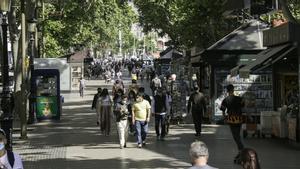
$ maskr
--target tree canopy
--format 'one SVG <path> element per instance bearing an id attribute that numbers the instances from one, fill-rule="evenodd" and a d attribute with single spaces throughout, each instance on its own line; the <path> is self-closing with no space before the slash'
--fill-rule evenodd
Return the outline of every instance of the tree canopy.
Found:
<path id="1" fill-rule="evenodd" d="M 99 50 L 104 49 L 109 49 L 113 51 L 118 47 L 118 33 L 120 29 L 124 39 L 132 39 L 132 35 L 130 32 L 132 24 L 137 21 L 136 15 L 130 6 L 126 3 L 120 3 L 119 1 L 101 0 L 65 0 L 58 3 L 55 1 L 50 1 L 45 4 L 45 11 L 44 16 L 46 17 L 43 23 L 45 42 L 45 48 L 46 56 L 54 57 L 66 54 L 70 47 L 77 47 L 75 46 L 88 47 L 93 46 L 98 48 Z M 134 43 L 126 40 L 122 45 L 124 48 L 133 46 L 127 43 Z"/>
<path id="2" fill-rule="evenodd" d="M 184 0 L 135 0 L 135 5 L 137 6 L 139 13 L 139 20 L 145 32 L 156 31 L 162 36 L 166 34 L 170 37 L 173 45 L 180 48 L 184 48 L 194 46 L 201 46 L 205 47 L 216 41 L 216 40 L 224 35 L 224 30 L 231 30 L 227 28 L 230 26 L 223 16 L 224 8 L 223 10 L 224 0 L 217 0 L 213 1 L 209 0 L 192 0 L 188 1 Z"/>

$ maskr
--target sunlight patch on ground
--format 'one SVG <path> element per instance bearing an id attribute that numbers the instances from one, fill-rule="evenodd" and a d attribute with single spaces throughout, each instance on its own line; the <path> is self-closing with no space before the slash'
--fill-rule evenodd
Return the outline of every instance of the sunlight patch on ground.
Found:
<path id="1" fill-rule="evenodd" d="M 135 147 L 135 144 L 131 145 L 129 145 L 129 147 L 124 149 L 120 149 L 117 144 L 102 144 L 98 146 L 89 146 L 89 148 L 88 149 L 80 146 L 75 146 L 67 147 L 67 154 L 66 156 L 67 160 L 107 160 L 120 158 L 125 160 L 128 159 L 131 161 L 137 161 L 144 160 L 146 159 L 150 161 L 153 160 L 160 160 L 162 159 L 170 165 L 175 166 L 182 166 L 182 165 L 186 166 L 190 165 L 190 164 L 171 157 L 163 154 L 157 153 L 151 150 L 146 149 L 148 148 L 143 148 L 139 149 Z"/>
<path id="2" fill-rule="evenodd" d="M 79 104 L 79 105 L 65 106 L 63 106 L 63 109 L 70 109 L 83 108 L 91 108 L 91 105 L 89 104 Z"/>

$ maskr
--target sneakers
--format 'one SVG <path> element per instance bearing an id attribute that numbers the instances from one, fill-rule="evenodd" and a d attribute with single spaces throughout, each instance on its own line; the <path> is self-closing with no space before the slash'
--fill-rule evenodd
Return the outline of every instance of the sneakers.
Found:
<path id="1" fill-rule="evenodd" d="M 146 141 L 144 141 L 142 143 L 144 147 L 146 145 Z"/>
<path id="2" fill-rule="evenodd" d="M 138 144 L 138 148 L 142 148 L 142 144 Z"/>
<path id="3" fill-rule="evenodd" d="M 120 149 L 123 149 L 123 145 L 120 144 Z"/>

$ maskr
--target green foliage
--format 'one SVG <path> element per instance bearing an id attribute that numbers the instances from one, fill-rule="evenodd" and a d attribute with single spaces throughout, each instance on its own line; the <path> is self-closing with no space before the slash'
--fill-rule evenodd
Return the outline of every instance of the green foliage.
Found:
<path id="1" fill-rule="evenodd" d="M 228 32 L 223 30 L 226 25 L 225 21 L 222 15 L 224 11 L 223 6 L 224 1 L 220 0 L 210 1 L 212 0 L 189 0 L 191 1 L 183 0 L 135 0 L 135 4 L 137 7 L 140 15 L 139 20 L 144 29 L 145 32 L 149 32 L 154 31 L 158 32 L 161 37 L 166 34 L 172 39 L 172 44 L 180 48 L 188 48 L 194 46 L 201 46 L 205 47 L 216 41 L 216 40 Z"/>
<path id="2" fill-rule="evenodd" d="M 46 19 L 43 23 L 46 41 L 45 40 L 46 47 L 45 51 L 47 56 L 55 57 L 67 53 L 70 47 L 82 46 L 83 48 L 93 46 L 98 48 L 98 50 L 116 50 L 118 46 L 118 33 L 121 29 L 123 37 L 124 47 L 131 47 L 129 39 L 132 39 L 132 35 L 130 32 L 132 24 L 137 21 L 137 18 L 131 7 L 126 3 L 122 3 L 118 1 L 104 0 L 64 0 L 59 3 L 52 1 L 46 4 L 45 15 Z"/>
<path id="3" fill-rule="evenodd" d="M 287 0 L 288 7 L 292 15 L 296 20 L 300 21 L 300 1 L 298 0 Z M 288 19 L 287 16 L 285 16 L 282 10 L 278 10 L 278 11 L 273 12 L 269 14 L 265 14 L 260 17 L 262 19 L 267 22 L 271 21 L 275 19 L 282 19 L 280 18 Z"/>
<path id="4" fill-rule="evenodd" d="M 289 7 L 292 14 L 295 18 L 296 19 L 299 21 L 300 21 L 300 1 L 298 0 L 287 0 L 288 2 Z"/>

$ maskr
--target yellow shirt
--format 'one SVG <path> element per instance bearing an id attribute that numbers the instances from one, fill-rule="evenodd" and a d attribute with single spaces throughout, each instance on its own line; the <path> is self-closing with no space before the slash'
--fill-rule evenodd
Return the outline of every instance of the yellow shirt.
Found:
<path id="1" fill-rule="evenodd" d="M 140 102 L 135 102 L 133 105 L 132 110 L 133 114 L 134 112 L 135 120 L 142 121 L 146 121 L 146 119 L 147 117 L 150 118 L 150 111 L 151 107 L 148 101 L 146 100 L 144 100 Z M 147 113 L 149 113 L 148 116 L 147 115 Z"/>

